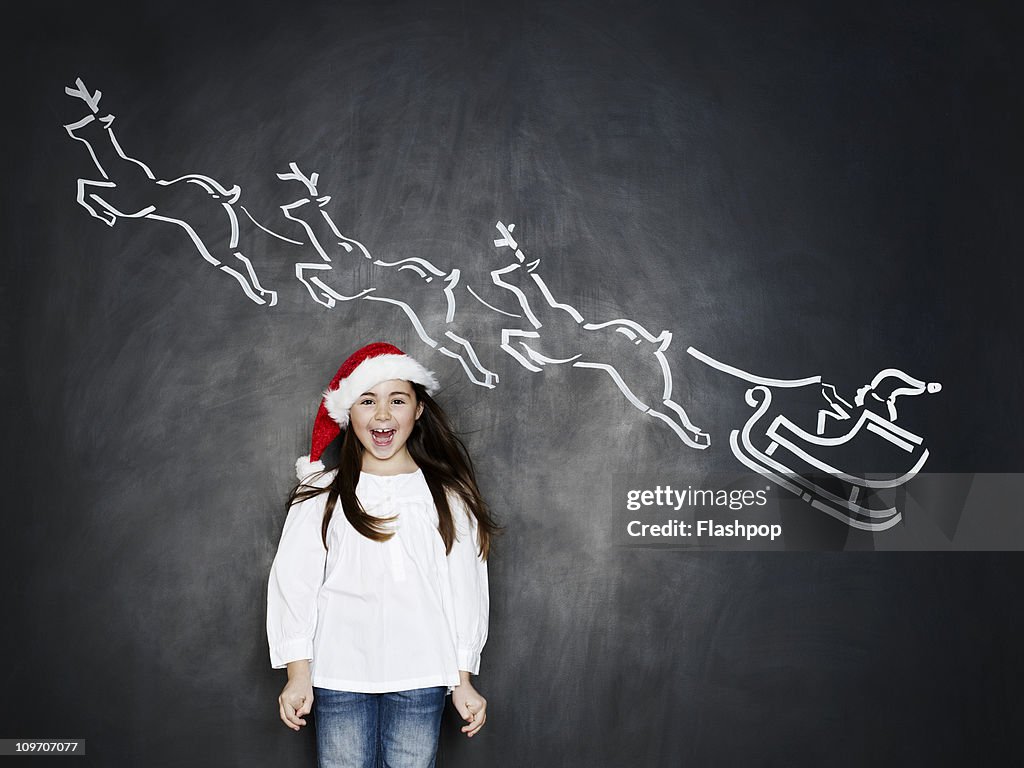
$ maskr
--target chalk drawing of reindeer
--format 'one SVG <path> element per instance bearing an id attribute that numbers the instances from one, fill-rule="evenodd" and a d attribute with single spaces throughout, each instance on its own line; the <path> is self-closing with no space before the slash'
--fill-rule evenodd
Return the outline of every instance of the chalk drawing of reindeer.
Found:
<path id="1" fill-rule="evenodd" d="M 339 301 L 365 300 L 391 304 L 402 311 L 424 343 L 459 362 L 470 382 L 491 389 L 499 382 L 498 374 L 484 367 L 472 343 L 460 334 L 456 317 L 457 290 L 463 277 L 459 268 L 441 267 L 421 257 L 408 257 L 390 262 L 374 258 L 363 244 L 343 234 L 326 209 L 331 200 L 330 195 L 321 195 L 317 187 L 319 174 L 303 174 L 295 163 L 290 163 L 290 173 L 278 173 L 280 180 L 300 182 L 307 194 L 281 207 L 284 216 L 299 225 L 319 259 L 296 263 L 296 278 L 303 284 L 314 301 L 331 309 Z M 342 292 L 327 282 L 329 273 L 341 279 L 348 275 L 359 275 L 359 284 L 354 293 Z M 441 327 L 429 327 L 431 317 L 444 316 Z M 342 265 L 342 276 L 333 269 L 336 264 Z"/>
<path id="2" fill-rule="evenodd" d="M 495 226 L 501 236 L 493 241 L 496 248 L 506 248 L 515 254 L 515 262 L 491 272 L 493 284 L 514 296 L 518 304 L 520 324 L 507 324 L 501 331 L 500 348 L 531 372 L 540 372 L 544 366 L 568 364 L 575 368 L 597 370 L 605 373 L 634 407 L 669 427 L 683 443 L 693 448 L 704 449 L 710 445 L 710 436 L 692 423 L 683 408 L 672 399 L 672 373 L 664 353 L 673 338 L 669 330 L 655 335 L 633 320 L 622 318 L 599 322 L 587 322 L 577 308 L 556 299 L 538 271 L 540 259 L 529 262 L 514 235 L 515 224 L 506 225 L 499 220 Z"/>
<path id="3" fill-rule="evenodd" d="M 189 174 L 172 179 L 158 179 L 146 163 L 126 155 L 115 135 L 113 114 L 99 117 L 100 90 L 91 93 L 79 77 L 74 88 L 65 88 L 66 94 L 81 99 L 91 112 L 78 120 L 64 126 L 69 136 L 85 145 L 101 179 L 78 179 L 77 202 L 93 216 L 112 227 L 118 219 L 142 218 L 174 224 L 185 231 L 202 258 L 236 280 L 246 297 L 257 304 L 272 306 L 277 303 L 277 293 L 262 286 L 250 261 L 239 248 L 239 208 L 246 217 L 249 213 L 238 203 L 242 190 L 236 185 L 229 188 L 212 178 L 199 174 Z M 271 235 L 281 237 L 266 229 L 252 220 Z"/>
<path id="4" fill-rule="evenodd" d="M 604 371 L 633 406 L 670 427 L 683 442 L 695 448 L 707 448 L 711 438 L 692 424 L 681 406 L 672 400 L 672 374 L 663 353 L 672 339 L 669 331 L 655 336 L 633 320 L 623 319 L 587 324 L 575 308 L 557 301 L 537 271 L 539 259 L 528 264 L 512 233 L 516 225 L 495 224 L 502 237 L 494 241 L 497 248 L 508 247 L 514 254 L 513 261 L 489 272 L 490 282 L 472 285 L 462 271 L 414 256 L 391 261 L 376 260 L 362 243 L 343 234 L 326 209 L 332 198 L 318 190 L 318 173 L 305 174 L 292 162 L 288 173 L 278 173 L 280 180 L 300 182 L 306 194 L 281 207 L 285 217 L 297 223 L 320 258 L 296 264 L 296 276 L 316 303 L 332 309 L 338 301 L 364 300 L 391 303 L 402 310 L 423 342 L 460 362 L 472 383 L 491 388 L 498 382 L 498 375 L 485 367 L 460 320 L 469 301 L 492 313 L 492 323 L 475 328 L 477 339 L 489 329 L 494 333 L 487 346 L 499 348 L 527 370 L 539 373 L 545 365 L 565 364 Z M 335 265 L 349 262 L 342 274 L 365 274 L 358 285 L 343 291 L 329 281 Z M 616 359 L 614 342 L 626 338 L 626 360 Z M 638 373 L 643 357 L 654 363 L 655 370 Z M 444 317 L 435 327 L 429 318 Z"/>

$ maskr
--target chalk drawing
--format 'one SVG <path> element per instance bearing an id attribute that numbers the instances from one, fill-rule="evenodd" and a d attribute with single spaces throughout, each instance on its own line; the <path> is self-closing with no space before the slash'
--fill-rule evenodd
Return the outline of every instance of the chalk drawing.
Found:
<path id="1" fill-rule="evenodd" d="M 239 221 L 236 209 L 241 193 L 239 186 L 226 187 L 210 177 L 200 174 L 189 174 L 173 179 L 158 179 L 148 165 L 125 154 L 113 130 L 114 115 L 98 117 L 101 91 L 90 92 L 79 77 L 74 88 L 65 87 L 66 94 L 83 100 L 91 113 L 64 126 L 69 136 L 85 145 L 101 179 L 77 179 L 77 202 L 94 217 L 112 227 L 121 218 L 143 218 L 171 223 L 183 229 L 203 259 L 235 279 L 248 299 L 257 304 L 273 306 L 277 301 L 277 293 L 261 286 L 251 262 L 239 248 Z M 207 215 L 203 226 L 182 218 L 185 210 L 195 219 L 196 202 L 210 203 L 216 216 Z"/>
<path id="2" fill-rule="evenodd" d="M 682 442 L 693 448 L 704 449 L 710 445 L 710 436 L 692 423 L 681 406 L 672 400 L 672 374 L 664 353 L 673 338 L 668 330 L 656 335 L 628 317 L 601 322 L 587 322 L 577 308 L 557 300 L 539 272 L 540 259 L 528 263 L 519 242 L 514 237 L 515 224 L 506 224 L 499 220 L 495 226 L 501 236 L 493 241 L 496 248 L 507 248 L 514 252 L 516 261 L 491 273 L 493 283 L 514 296 L 529 327 L 503 328 L 500 348 L 530 372 L 540 372 L 545 365 L 567 364 L 576 368 L 597 370 L 607 375 L 630 404 L 642 413 L 656 419 L 670 428 Z M 618 333 L 632 343 L 622 350 L 609 336 Z M 547 313 L 552 329 L 539 319 L 540 307 L 545 306 L 557 311 Z"/>
<path id="3" fill-rule="evenodd" d="M 901 513 L 892 502 L 893 495 L 886 492 L 903 486 L 920 472 L 929 456 L 922 437 L 897 425 L 896 398 L 941 392 L 941 383 L 921 381 L 896 368 L 886 368 L 858 390 L 851 403 L 840 395 L 833 384 L 823 383 L 820 376 L 789 380 L 764 378 L 718 361 L 690 346 L 686 352 L 713 368 L 755 385 L 745 392 L 745 402 L 756 411 L 743 426 L 730 432 L 731 453 L 742 463 L 814 507 L 854 528 L 880 532 L 900 523 Z M 773 389 L 817 387 L 824 402 L 817 413 L 815 434 L 798 426 L 790 417 L 773 409 Z M 843 448 L 856 448 L 858 443 L 868 443 L 872 455 L 880 455 L 886 447 L 896 470 L 880 476 L 861 475 L 842 469 Z M 830 437 L 824 433 L 841 422 L 851 422 L 842 433 Z M 813 477 L 826 476 L 839 488 L 828 488 Z"/>
<path id="4" fill-rule="evenodd" d="M 499 379 L 498 374 L 485 368 L 471 342 L 466 339 L 455 321 L 461 275 L 461 269 L 440 267 L 426 259 L 414 256 L 388 261 L 374 258 L 362 243 L 343 234 L 325 207 L 331 200 L 330 195 L 321 195 L 318 189 L 319 176 L 316 172 L 306 175 L 292 161 L 289 173 L 278 173 L 279 180 L 300 182 L 306 192 L 303 196 L 281 207 L 284 216 L 300 226 L 318 257 L 317 261 L 296 263 L 296 276 L 316 302 L 328 308 L 334 308 L 338 301 L 364 300 L 387 303 L 396 307 L 402 312 L 425 344 L 458 361 L 471 383 L 487 388 L 495 388 Z M 360 284 L 343 293 L 326 282 L 332 275 L 339 280 L 354 275 Z M 429 320 L 441 312 L 444 320 L 436 324 Z M 341 276 L 333 268 L 340 264 Z"/>
<path id="5" fill-rule="evenodd" d="M 284 252 L 295 261 L 295 277 L 315 304 L 330 311 L 358 300 L 395 306 L 425 345 L 458 362 L 470 383 L 493 390 L 500 381 L 489 360 L 502 353 L 530 374 L 558 365 L 602 373 L 632 407 L 671 430 L 684 445 L 701 450 L 711 445 L 711 434 L 696 426 L 673 396 L 673 373 L 665 353 L 674 338 L 668 329 L 656 334 L 627 316 L 608 320 L 586 318 L 573 304 L 558 300 L 540 273 L 541 259 L 528 260 L 513 223 L 496 222 L 493 244 L 502 260 L 481 270 L 443 264 L 413 254 L 393 259 L 375 258 L 363 243 L 344 234 L 327 209 L 333 196 L 321 193 L 318 173 L 304 173 L 294 161 L 277 179 L 300 185 L 302 194 L 277 208 L 295 238 L 270 227 L 240 203 L 241 187 L 224 185 L 208 175 L 195 173 L 159 180 L 148 165 L 124 152 L 113 131 L 114 115 L 99 116 L 102 92 L 89 90 L 80 78 L 64 92 L 86 104 L 88 114 L 64 126 L 69 136 L 85 146 L 100 178 L 78 179 L 76 200 L 89 214 L 112 227 L 119 219 L 151 219 L 181 227 L 204 260 L 232 277 L 250 301 L 273 307 L 279 292 L 264 288 L 242 246 L 244 228 L 253 236 L 270 236 L 289 246 Z M 820 376 L 786 379 L 755 375 L 689 347 L 688 355 L 714 369 L 751 385 L 743 397 L 755 413 L 730 433 L 729 446 L 736 460 L 828 515 L 858 530 L 885 531 L 902 519 L 890 493 L 918 474 L 929 456 L 922 437 L 897 425 L 897 398 L 939 393 L 941 384 L 917 379 L 896 368 L 885 368 L 848 398 Z M 891 451 L 897 471 L 881 476 L 864 477 L 842 467 L 843 450 L 866 444 Z M 781 409 L 778 394 L 802 390 L 820 394 L 813 432 L 803 428 Z M 837 488 L 814 479 L 826 475 Z"/>

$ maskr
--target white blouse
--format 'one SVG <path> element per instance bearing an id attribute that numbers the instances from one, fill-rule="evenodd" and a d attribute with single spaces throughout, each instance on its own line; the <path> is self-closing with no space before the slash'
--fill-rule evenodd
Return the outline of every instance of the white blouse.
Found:
<path id="1" fill-rule="evenodd" d="M 267 630 L 272 668 L 279 669 L 296 660 L 310 659 L 313 686 L 337 690 L 376 693 L 445 685 L 449 692 L 460 682 L 459 669 L 478 674 L 482 648 L 487 638 L 489 602 L 486 562 L 478 556 L 477 522 L 456 495 L 449 496 L 457 537 L 448 556 L 438 529 L 438 515 L 421 469 L 411 473 L 385 477 L 361 472 L 356 491 L 366 513 L 378 517 L 398 516 L 391 528 L 396 534 L 383 543 L 361 536 L 346 519 L 339 499 L 328 528 L 328 551 L 324 549 L 320 534 L 327 492 L 295 505 L 289 509 L 268 582 Z"/>

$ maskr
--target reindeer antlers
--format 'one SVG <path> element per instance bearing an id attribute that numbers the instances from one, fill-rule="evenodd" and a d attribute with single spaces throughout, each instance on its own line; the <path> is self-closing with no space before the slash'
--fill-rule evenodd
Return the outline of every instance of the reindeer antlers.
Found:
<path id="1" fill-rule="evenodd" d="M 314 196 L 317 195 L 316 185 L 318 181 L 319 175 L 316 171 L 309 176 L 305 176 L 299 169 L 295 162 L 290 162 L 289 167 L 293 173 L 277 173 L 278 178 L 282 180 L 294 180 L 299 181 L 305 185 L 309 193 Z"/>
<path id="2" fill-rule="evenodd" d="M 76 88 L 65 87 L 65 91 L 67 95 L 80 98 L 88 105 L 93 113 L 97 113 L 99 102 L 102 96 L 102 92 L 98 90 L 91 94 L 80 77 L 75 80 Z"/>

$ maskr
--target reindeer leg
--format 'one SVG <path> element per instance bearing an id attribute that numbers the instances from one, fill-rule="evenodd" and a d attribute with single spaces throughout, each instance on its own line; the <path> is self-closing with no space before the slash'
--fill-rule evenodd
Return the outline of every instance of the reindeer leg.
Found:
<path id="1" fill-rule="evenodd" d="M 262 305 L 268 302 L 254 291 L 253 285 L 255 284 L 260 293 L 271 297 L 271 307 L 276 301 L 276 292 L 264 290 L 255 279 L 255 275 L 248 260 L 237 251 L 233 254 L 246 265 L 246 275 L 242 274 L 228 265 L 224 264 L 212 254 L 200 236 L 192 226 L 185 220 L 164 216 L 151 212 L 146 214 L 146 218 L 173 223 L 186 231 L 196 248 L 205 260 L 231 276 L 238 282 L 246 296 L 256 304 Z"/>
<path id="2" fill-rule="evenodd" d="M 711 438 L 709 434 L 696 427 L 690 420 L 684 409 L 678 404 L 671 400 L 666 400 L 662 403 L 676 413 L 682 427 L 690 436 L 689 440 L 680 435 L 687 444 L 694 448 L 703 449 L 709 447 L 711 443 Z"/>
<path id="3" fill-rule="evenodd" d="M 219 269 L 232 276 L 237 280 L 246 296 L 255 303 L 262 305 L 266 303 L 265 299 L 257 295 L 253 290 L 246 277 L 230 267 L 222 264 Z"/>
<path id="4" fill-rule="evenodd" d="M 525 331 L 518 329 L 507 329 L 502 329 L 502 342 L 499 347 L 515 359 L 518 363 L 528 370 L 535 372 L 539 372 L 543 369 L 537 366 L 526 357 L 521 354 L 510 342 L 513 337 L 539 338 L 539 334 L 535 332 Z"/>
<path id="5" fill-rule="evenodd" d="M 310 280 L 305 277 L 305 270 L 318 270 L 331 269 L 330 264 L 310 263 L 300 263 L 296 264 L 295 274 L 297 279 L 307 290 L 313 300 L 331 310 L 336 304 L 335 298 L 321 288 L 323 298 L 318 294 Z M 322 281 L 317 280 L 318 286 L 323 286 Z"/>
<path id="6" fill-rule="evenodd" d="M 310 270 L 315 271 L 332 271 L 332 265 L 324 263 L 308 263 L 300 262 L 296 264 L 295 274 L 297 280 L 304 285 L 314 301 L 330 309 L 334 307 L 337 301 L 351 301 L 365 296 L 373 292 L 375 288 L 364 289 L 356 294 L 349 296 L 344 295 L 335 290 L 325 283 L 316 274 L 307 277 L 306 272 Z"/>
<path id="7" fill-rule="evenodd" d="M 433 348 L 438 348 L 438 343 L 427 332 L 419 317 L 410 305 L 402 301 L 382 296 L 369 295 L 363 296 L 366 300 L 386 302 L 398 306 L 406 315 L 412 324 L 417 334 L 422 341 Z"/>
<path id="8" fill-rule="evenodd" d="M 264 289 L 259 282 L 251 261 L 240 252 L 236 251 L 233 255 L 242 262 L 245 267 L 251 287 L 261 295 L 269 298 L 269 306 L 276 305 L 278 297 L 276 291 Z"/>
<path id="9" fill-rule="evenodd" d="M 85 180 L 80 178 L 77 182 L 77 202 L 88 211 L 90 215 L 103 221 L 109 226 L 113 226 L 117 217 L 111 206 L 96 194 L 89 193 L 87 197 L 104 209 L 100 212 L 86 200 L 86 190 L 93 187 L 106 188 L 113 188 L 117 185 L 113 182 Z"/>
<path id="10" fill-rule="evenodd" d="M 494 388 L 499 379 L 497 374 L 483 367 L 478 358 L 470 342 L 449 331 L 444 334 L 463 347 L 469 358 L 468 363 L 463 355 L 450 350 L 445 347 L 440 347 L 439 351 L 451 357 L 458 359 L 472 383 L 489 388 Z M 473 370 L 483 374 L 483 380 L 478 380 Z"/>

